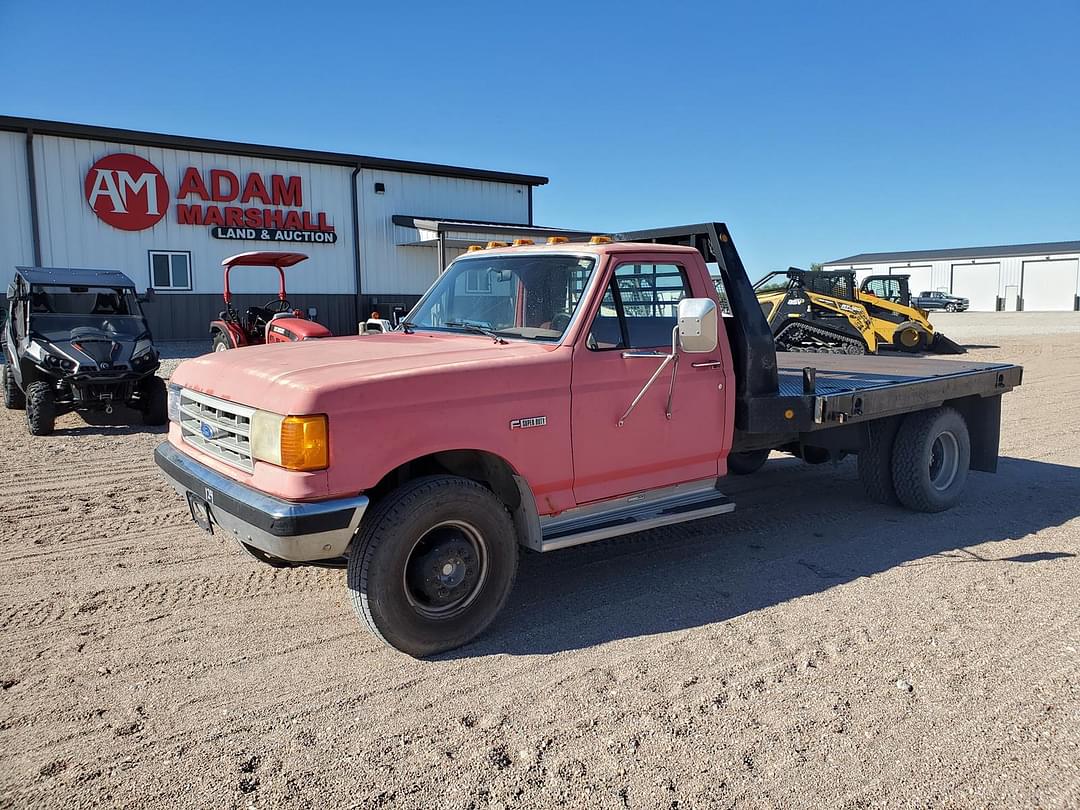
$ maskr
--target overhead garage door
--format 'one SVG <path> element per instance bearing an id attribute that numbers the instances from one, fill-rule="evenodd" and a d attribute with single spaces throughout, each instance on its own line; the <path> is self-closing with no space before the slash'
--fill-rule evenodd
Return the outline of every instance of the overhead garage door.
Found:
<path id="1" fill-rule="evenodd" d="M 995 311 L 1000 277 L 1000 263 L 956 264 L 952 265 L 952 277 L 951 295 L 969 298 L 969 309 L 973 311 Z"/>
<path id="2" fill-rule="evenodd" d="M 1024 311 L 1074 311 L 1078 280 L 1078 266 L 1080 262 L 1076 259 L 1065 259 L 1061 260 L 1046 260 L 1024 261 L 1021 294 Z"/>
<path id="3" fill-rule="evenodd" d="M 932 271 L 932 265 L 905 267 L 907 266 L 890 267 L 890 275 L 910 275 L 909 285 L 912 295 L 918 295 L 922 292 L 934 289 L 931 285 Z"/>

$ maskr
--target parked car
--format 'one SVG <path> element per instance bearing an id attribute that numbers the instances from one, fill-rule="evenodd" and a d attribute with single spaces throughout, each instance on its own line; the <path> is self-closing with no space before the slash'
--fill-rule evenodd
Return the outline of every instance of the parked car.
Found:
<path id="1" fill-rule="evenodd" d="M 480 248 L 456 258 L 394 332 L 209 354 L 183 362 L 171 376 L 169 438 L 155 450 L 155 460 L 203 530 L 234 538 L 263 564 L 344 566 L 354 610 L 382 641 L 417 657 L 464 645 L 484 630 L 504 605 L 514 582 L 520 547 L 540 553 L 733 511 L 735 503 L 721 491 L 725 474 L 753 474 L 776 448 L 814 464 L 857 453 L 859 476 L 870 498 L 924 512 L 942 511 L 960 501 L 970 469 L 994 472 L 998 457 L 1001 395 L 1021 383 L 1020 366 L 919 358 L 780 353 L 726 226 L 712 223 L 593 237 L 587 245 L 552 236 L 551 244 Z M 722 318 L 708 263 L 717 265 L 733 315 Z M 652 538 L 653 554 L 664 554 L 662 539 Z"/>
<path id="2" fill-rule="evenodd" d="M 137 297 L 134 281 L 117 271 L 19 267 L 7 291 L 7 321 L 5 325 L 3 384 L 5 407 L 25 411 L 29 430 L 34 436 L 52 433 L 55 418 L 65 412 L 99 410 L 111 413 L 114 405 L 127 405 L 141 412 L 146 425 L 164 425 L 167 421 L 167 395 L 164 381 L 156 375 L 160 359 Z"/>
<path id="3" fill-rule="evenodd" d="M 957 312 L 966 311 L 969 306 L 969 299 L 952 295 L 939 291 L 924 291 L 911 298 L 911 304 L 919 309 L 928 310 L 944 310 L 950 312 Z"/>

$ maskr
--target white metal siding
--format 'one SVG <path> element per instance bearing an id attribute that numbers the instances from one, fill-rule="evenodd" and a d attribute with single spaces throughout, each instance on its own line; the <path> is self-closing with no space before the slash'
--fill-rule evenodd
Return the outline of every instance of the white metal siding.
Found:
<path id="1" fill-rule="evenodd" d="M 933 265 L 918 265 L 890 266 L 888 275 L 910 275 L 909 283 L 912 295 L 918 295 L 922 292 L 937 289 L 934 285 Z"/>
<path id="2" fill-rule="evenodd" d="M 1055 260 L 1029 260 L 1023 262 L 1021 294 L 1025 311 L 1074 311 L 1078 284 L 1078 259 L 1057 259 Z"/>
<path id="3" fill-rule="evenodd" d="M 228 255 L 251 250 L 299 250 L 312 258 L 288 273 L 288 290 L 300 293 L 355 293 L 351 212 L 350 169 L 346 167 L 158 148 L 49 136 L 35 136 L 39 213 L 42 230 L 42 260 L 45 265 L 118 269 L 130 275 L 140 287 L 149 285 L 149 250 L 191 251 L 194 293 L 221 293 L 222 287 L 221 260 Z M 303 210 L 325 211 L 339 238 L 335 244 L 308 244 L 284 246 L 280 243 L 213 239 L 207 226 L 177 225 L 175 199 L 182 173 L 189 166 L 196 166 L 207 182 L 210 169 L 227 169 L 237 174 L 242 184 L 248 173 L 295 175 L 302 177 Z M 84 180 L 89 167 L 104 155 L 129 152 L 151 161 L 164 175 L 170 188 L 170 205 L 164 218 L 150 229 L 132 232 L 116 229 L 97 218 L 84 197 Z M 276 293 L 277 273 L 271 269 L 243 268 L 232 274 L 231 285 L 236 292 Z"/>
<path id="4" fill-rule="evenodd" d="M 29 199 L 26 153 L 26 135 L 22 133 L 0 132 L 0 181 L 3 187 L 0 196 L 0 264 L 0 295 L 13 277 L 15 265 L 33 265 L 33 241 Z"/>
<path id="5" fill-rule="evenodd" d="M 975 263 L 992 264 L 997 263 L 1000 269 L 995 279 L 992 274 L 985 281 L 987 289 L 980 291 L 979 296 L 989 297 L 991 290 L 994 296 L 1005 298 L 1005 310 L 1015 310 L 1022 285 L 1024 263 L 1038 261 L 1054 261 L 1067 260 L 1076 261 L 1080 258 L 1075 253 L 1046 256 L 1006 257 L 989 257 L 977 259 Z M 944 259 L 927 262 L 914 262 L 910 265 L 886 264 L 860 265 L 844 264 L 826 264 L 823 269 L 855 269 L 860 281 L 868 275 L 898 274 L 920 267 L 931 266 L 930 285 L 924 289 L 951 291 L 953 266 L 964 264 L 972 264 L 971 260 Z M 912 278 L 912 292 L 916 294 L 921 291 Z M 1065 301 L 1070 309 L 1074 305 L 1066 294 Z M 1073 294 L 1079 294 L 1080 290 L 1074 286 Z M 973 295 L 962 293 L 973 300 Z M 1025 309 L 1032 308 L 1025 303 Z"/>
<path id="6" fill-rule="evenodd" d="M 393 224 L 393 215 L 408 215 L 447 220 L 474 220 L 523 224 L 528 222 L 529 186 L 489 181 L 421 175 L 364 169 L 357 177 L 360 204 L 362 293 L 375 295 L 388 293 L 423 294 L 437 276 L 437 249 L 430 247 L 398 245 L 403 229 Z M 384 183 L 385 191 L 376 195 L 374 191 L 375 182 Z M 453 255 L 448 251 L 448 261 Z"/>
<path id="7" fill-rule="evenodd" d="M 951 294 L 968 298 L 970 311 L 996 311 L 1001 269 L 1001 262 L 968 262 L 952 264 Z"/>

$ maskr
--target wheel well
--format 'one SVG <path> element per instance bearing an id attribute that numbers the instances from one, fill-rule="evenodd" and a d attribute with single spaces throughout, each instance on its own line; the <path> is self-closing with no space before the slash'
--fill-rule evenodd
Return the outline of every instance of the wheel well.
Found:
<path id="1" fill-rule="evenodd" d="M 473 480 L 487 487 L 513 512 L 521 506 L 521 495 L 514 477 L 516 473 L 509 463 L 495 454 L 478 450 L 449 450 L 426 455 L 407 462 L 390 471 L 371 489 L 365 493 L 373 500 L 377 500 L 408 481 L 421 476 L 436 474 L 449 474 Z"/>

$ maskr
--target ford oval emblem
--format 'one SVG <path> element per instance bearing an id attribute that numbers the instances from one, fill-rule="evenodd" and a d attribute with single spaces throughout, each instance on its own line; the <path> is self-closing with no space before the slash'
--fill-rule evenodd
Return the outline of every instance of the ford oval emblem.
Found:
<path id="1" fill-rule="evenodd" d="M 215 438 L 215 430 L 210 424 L 203 422 L 200 427 L 200 431 L 204 438 L 209 439 Z"/>

